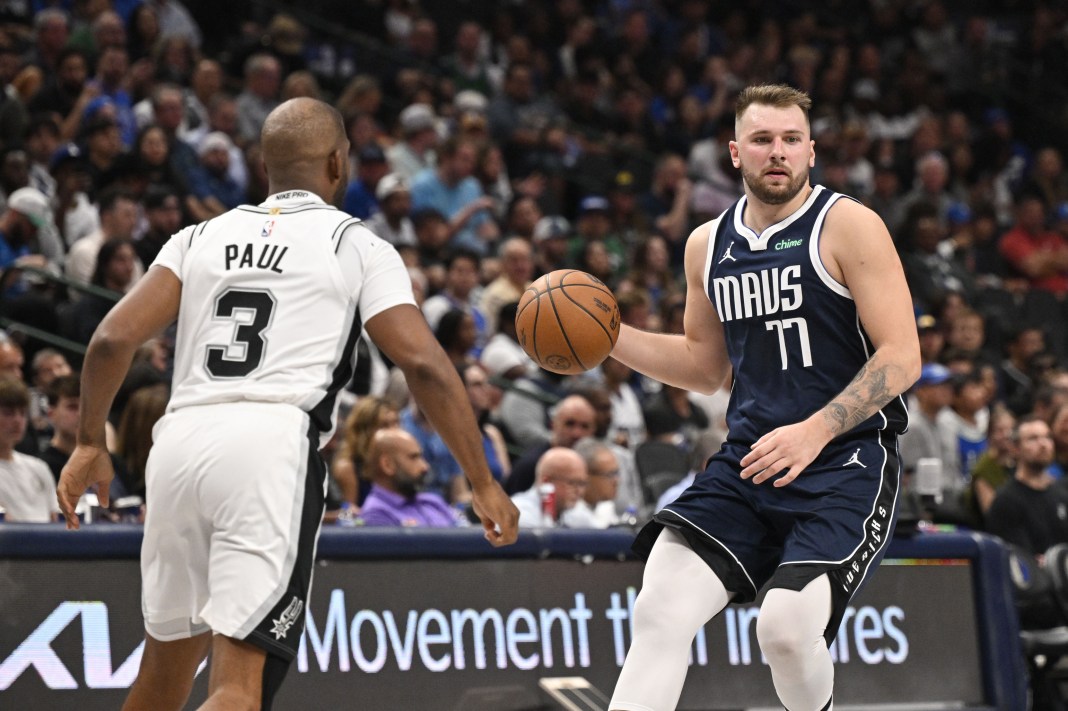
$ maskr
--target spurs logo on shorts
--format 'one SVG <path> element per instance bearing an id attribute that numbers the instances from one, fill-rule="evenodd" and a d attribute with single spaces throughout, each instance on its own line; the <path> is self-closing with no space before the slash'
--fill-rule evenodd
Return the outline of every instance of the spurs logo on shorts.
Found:
<path id="1" fill-rule="evenodd" d="M 298 621 L 303 610 L 303 601 L 294 595 L 289 605 L 283 611 L 279 618 L 272 620 L 274 626 L 271 631 L 277 640 L 284 638 L 291 627 Z"/>

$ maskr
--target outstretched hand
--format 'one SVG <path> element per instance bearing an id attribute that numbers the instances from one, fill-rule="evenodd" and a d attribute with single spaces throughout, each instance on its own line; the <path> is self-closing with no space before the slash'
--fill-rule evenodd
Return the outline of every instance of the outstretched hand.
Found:
<path id="1" fill-rule="evenodd" d="M 516 541 L 519 515 L 516 507 L 498 483 L 494 482 L 473 492 L 472 507 L 481 520 L 485 537 L 493 546 L 498 547 L 512 544 Z"/>
<path id="2" fill-rule="evenodd" d="M 85 491 L 94 485 L 101 506 L 105 507 L 109 506 L 109 494 L 110 482 L 114 476 L 114 472 L 110 456 L 106 448 L 80 444 L 75 449 L 62 471 L 57 490 L 58 504 L 65 517 L 67 529 L 79 529 L 80 522 L 75 512 L 78 503 Z"/>
<path id="3" fill-rule="evenodd" d="M 772 482 L 775 487 L 783 487 L 791 482 L 816 459 L 829 440 L 826 428 L 816 421 L 810 419 L 802 422 L 777 428 L 767 433 L 751 446 L 751 451 L 741 459 L 741 479 L 752 479 L 754 484 L 760 484 L 785 471 L 784 475 Z"/>

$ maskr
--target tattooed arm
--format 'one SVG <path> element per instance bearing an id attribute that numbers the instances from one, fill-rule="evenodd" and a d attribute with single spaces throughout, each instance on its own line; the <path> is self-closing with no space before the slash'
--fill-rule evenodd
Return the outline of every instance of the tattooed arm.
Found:
<path id="1" fill-rule="evenodd" d="M 829 211 L 820 242 L 820 256 L 831 277 L 848 287 L 865 330 L 875 346 L 875 351 L 846 388 L 821 409 L 802 422 L 777 428 L 761 437 L 742 460 L 742 476 L 759 484 L 786 470 L 784 475 L 775 479 L 774 486 L 785 486 L 810 464 L 830 440 L 861 423 L 907 389 L 918 377 L 920 369 L 919 345 L 910 296 L 901 265 L 889 234 L 879 217 L 866 207 L 848 200 L 839 200 Z"/>
<path id="2" fill-rule="evenodd" d="M 848 431 L 874 414 L 903 391 L 890 387 L 890 383 L 909 381 L 903 367 L 884 351 L 878 352 L 864 365 L 850 384 L 837 396 L 817 413 L 822 419 L 827 428 L 831 438 Z"/>

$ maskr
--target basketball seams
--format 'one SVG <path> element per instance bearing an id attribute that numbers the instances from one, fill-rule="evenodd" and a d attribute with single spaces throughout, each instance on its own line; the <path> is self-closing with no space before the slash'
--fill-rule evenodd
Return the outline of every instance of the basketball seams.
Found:
<path id="1" fill-rule="evenodd" d="M 603 282 L 581 270 L 569 269 L 544 274 L 525 288 L 514 320 L 524 336 L 523 346 L 540 366 L 560 373 L 576 373 L 588 370 L 586 359 L 599 357 L 600 349 L 592 345 L 601 339 L 597 332 L 582 322 L 587 319 L 595 320 L 602 334 L 608 338 L 607 344 L 614 344 L 613 334 L 608 323 L 602 320 L 600 310 L 594 310 L 601 296 L 606 304 L 615 303 L 615 296 Z M 569 356 L 573 363 L 561 372 L 545 364 L 544 358 L 566 360 Z M 593 296 L 586 291 L 569 291 L 565 289 L 594 288 L 599 293 Z M 546 294 L 549 298 L 543 315 L 541 302 Z M 562 299 L 552 292 L 558 289 L 564 293 Z M 538 302 L 533 311 L 528 311 L 532 301 Z M 542 318 L 553 319 L 555 323 L 548 321 L 540 325 Z M 571 281 L 571 274 L 577 275 L 576 281 Z M 610 320 L 617 318 L 609 313 Z M 570 322 L 572 331 L 568 332 Z"/>
<path id="2" fill-rule="evenodd" d="M 593 312 L 577 301 L 564 290 L 563 295 L 574 305 L 592 318 L 608 338 L 610 342 L 613 341 L 611 332 L 602 322 L 598 315 Z"/>
<path id="3" fill-rule="evenodd" d="M 554 318 L 555 318 L 561 334 L 567 346 L 575 360 L 583 370 L 588 370 L 573 345 L 570 337 L 567 331 L 556 307 L 555 299 L 552 293 L 553 289 L 551 286 L 545 293 L 548 295 Z M 567 274 L 560 278 L 560 283 L 556 288 L 563 290 L 563 281 Z M 549 282 L 547 276 L 545 281 Z M 569 296 L 569 300 L 573 301 Z M 566 297 L 566 290 L 564 293 Z"/>
<path id="4" fill-rule="evenodd" d="M 531 344 L 534 350 L 534 359 L 540 363 L 540 356 L 538 352 L 537 337 L 538 322 L 540 314 L 540 300 L 536 295 L 527 306 L 529 306 L 532 302 L 535 306 L 533 321 L 530 328 L 531 334 L 530 338 Z"/>

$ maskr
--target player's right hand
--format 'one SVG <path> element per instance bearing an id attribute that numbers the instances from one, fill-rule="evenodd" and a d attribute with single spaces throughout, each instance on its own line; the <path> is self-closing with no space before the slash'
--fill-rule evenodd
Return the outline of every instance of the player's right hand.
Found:
<path id="1" fill-rule="evenodd" d="M 114 472 L 110 456 L 106 448 L 82 444 L 78 444 L 62 471 L 57 490 L 58 504 L 66 520 L 67 530 L 78 529 L 80 522 L 75 512 L 78 502 L 87 489 L 95 484 L 98 498 L 101 506 L 105 507 L 109 506 L 109 494 L 110 482 L 114 476 Z"/>
<path id="2" fill-rule="evenodd" d="M 518 534 L 518 522 L 519 514 L 517 508 L 497 482 L 493 482 L 473 491 L 472 506 L 482 523 L 485 537 L 493 546 L 498 547 L 512 544 L 516 541 Z"/>

